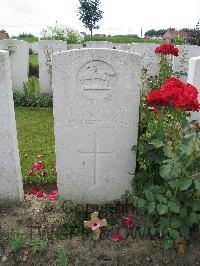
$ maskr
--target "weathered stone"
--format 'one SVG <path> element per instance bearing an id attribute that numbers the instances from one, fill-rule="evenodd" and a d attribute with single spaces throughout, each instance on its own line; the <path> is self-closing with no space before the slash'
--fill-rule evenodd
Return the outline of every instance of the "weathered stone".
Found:
<path id="1" fill-rule="evenodd" d="M 28 79 L 29 58 L 29 44 L 26 42 L 19 40 L 10 39 L 0 40 L 0 49 L 9 51 L 11 66 L 12 87 L 14 91 L 19 91 L 23 92 L 24 87 L 24 83 L 26 83 Z"/>
<path id="2" fill-rule="evenodd" d="M 105 48 L 112 49 L 114 45 L 113 44 L 112 42 L 102 41 L 88 41 L 90 42 L 86 42 L 86 48 Z"/>
<path id="3" fill-rule="evenodd" d="M 159 72 L 159 55 L 155 53 L 155 49 L 159 46 L 158 44 L 150 43 L 132 43 L 132 52 L 138 54 L 142 55 L 143 58 L 142 63 L 142 69 L 146 71 L 147 75 L 152 76 L 157 75 Z"/>
<path id="4" fill-rule="evenodd" d="M 199 57 L 195 57 L 190 59 L 189 61 L 189 65 L 188 76 L 187 82 L 195 86 L 198 90 L 199 94 L 198 95 L 198 99 L 200 103 L 200 55 Z M 191 120 L 198 120 L 200 123 L 200 113 L 198 112 L 192 112 L 191 115 Z"/>
<path id="5" fill-rule="evenodd" d="M 10 66 L 9 53 L 5 51 L 0 51 L 0 128 L 1 126 L 0 135 L 0 192 L 0 202 L 6 200 L 10 200 L 17 201 L 22 200 L 23 196 L 22 179 L 20 171 L 20 167 L 18 147 L 17 140 L 16 128 L 14 108 L 11 77 Z"/>
<path id="6" fill-rule="evenodd" d="M 84 48 L 83 47 L 83 45 L 81 44 L 68 44 L 67 46 L 67 50 L 71 50 Z"/>
<path id="7" fill-rule="evenodd" d="M 39 76 L 40 92 L 52 94 L 52 68 L 51 57 L 53 53 L 55 53 L 68 50 L 67 49 L 67 42 L 62 41 L 58 40 L 50 40 L 46 41 L 42 41 L 38 43 L 38 52 L 39 72 Z"/>
<path id="8" fill-rule="evenodd" d="M 131 181 L 132 177 L 129 173 L 134 173 L 135 165 L 135 154 L 131 151 L 131 147 L 137 143 L 139 111 L 140 91 L 140 82 L 141 56 L 122 51 L 105 49 L 81 49 L 54 54 L 52 57 L 53 63 L 53 83 L 54 117 L 58 182 L 59 194 L 62 199 L 93 203 L 103 202 L 119 198 L 126 190 L 131 189 Z"/>
<path id="9" fill-rule="evenodd" d="M 176 72 L 181 72 L 181 77 L 180 77 L 182 81 L 186 82 L 187 80 L 188 75 L 189 63 L 190 58 L 200 56 L 200 47 L 196 45 L 178 45 L 177 47 L 179 50 L 179 56 L 177 57 L 173 57 L 173 70 Z"/>

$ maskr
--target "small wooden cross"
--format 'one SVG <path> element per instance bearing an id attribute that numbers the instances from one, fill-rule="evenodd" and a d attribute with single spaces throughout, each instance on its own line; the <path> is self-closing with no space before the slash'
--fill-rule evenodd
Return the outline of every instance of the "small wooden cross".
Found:
<path id="1" fill-rule="evenodd" d="M 178 247 L 178 251 L 179 255 L 184 255 L 185 251 L 184 248 L 185 242 L 185 238 L 184 237 L 180 237 L 176 242 L 176 243 Z"/>
<path id="2" fill-rule="evenodd" d="M 107 226 L 107 222 L 106 219 L 105 219 L 100 220 L 98 217 L 98 212 L 93 212 L 91 215 L 91 221 L 84 221 L 84 228 L 89 228 L 93 230 L 92 239 L 94 240 L 98 240 L 100 237 L 100 229 L 101 227 L 105 227 Z M 94 228 L 96 227 L 96 229 L 92 229 Z"/>

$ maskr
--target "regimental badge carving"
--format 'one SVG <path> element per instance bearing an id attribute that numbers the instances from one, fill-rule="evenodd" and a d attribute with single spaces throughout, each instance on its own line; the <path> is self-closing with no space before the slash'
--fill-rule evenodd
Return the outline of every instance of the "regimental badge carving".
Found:
<path id="1" fill-rule="evenodd" d="M 117 80 L 117 76 L 116 73 L 111 65 L 103 61 L 94 60 L 89 62 L 85 64 L 79 69 L 77 77 L 77 80 L 81 89 L 83 97 L 91 101 L 108 101 L 111 99 L 112 95 L 112 89 L 114 89 Z"/>

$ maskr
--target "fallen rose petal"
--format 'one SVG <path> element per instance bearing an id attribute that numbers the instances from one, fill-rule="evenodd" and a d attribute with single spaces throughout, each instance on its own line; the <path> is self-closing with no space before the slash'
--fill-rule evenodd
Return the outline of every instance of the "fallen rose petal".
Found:
<path id="1" fill-rule="evenodd" d="M 120 239 L 120 235 L 118 233 L 114 233 L 116 234 L 113 234 L 112 238 L 116 241 L 119 241 Z"/>

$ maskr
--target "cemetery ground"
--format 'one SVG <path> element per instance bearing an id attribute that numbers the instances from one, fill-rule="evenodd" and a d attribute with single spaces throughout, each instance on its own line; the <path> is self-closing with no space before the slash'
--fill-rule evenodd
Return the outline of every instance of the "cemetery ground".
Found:
<path id="1" fill-rule="evenodd" d="M 0 210 L 0 252 L 1 260 L 0 265 L 97 265 L 190 265 L 199 265 L 200 261 L 200 249 L 198 236 L 194 234 L 189 241 L 186 242 L 185 250 L 185 254 L 181 256 L 177 253 L 177 248 L 168 250 L 163 249 L 159 238 L 148 236 L 142 239 L 139 235 L 139 227 L 142 222 L 142 218 L 139 212 L 134 209 L 131 204 L 128 204 L 125 199 L 118 201 L 102 205 L 89 205 L 85 206 L 77 205 L 69 201 L 64 202 L 52 201 L 44 198 L 41 193 L 38 197 L 34 196 L 43 189 L 50 193 L 56 185 L 56 176 L 53 167 L 55 160 L 53 126 L 53 116 L 51 108 L 33 108 L 15 107 L 21 164 L 25 191 L 28 192 L 34 186 L 39 187 L 39 191 L 32 189 L 32 193 L 26 194 L 24 202 L 10 206 L 4 205 Z M 90 219 L 90 213 L 97 210 L 101 219 L 106 218 L 109 226 L 101 228 L 101 235 L 100 240 L 94 242 L 91 238 L 91 230 L 84 228 L 83 222 Z M 29 171 L 37 161 L 42 161 L 45 171 L 44 175 L 32 175 Z M 125 227 L 124 222 L 129 215 L 134 215 L 134 222 L 132 227 Z M 115 236 L 118 231 L 120 236 L 119 242 Z"/>

